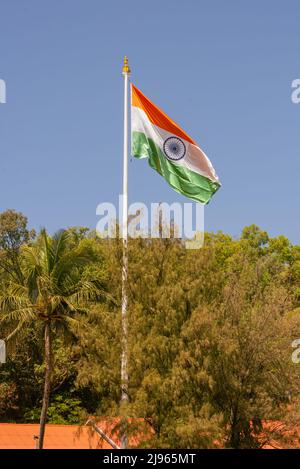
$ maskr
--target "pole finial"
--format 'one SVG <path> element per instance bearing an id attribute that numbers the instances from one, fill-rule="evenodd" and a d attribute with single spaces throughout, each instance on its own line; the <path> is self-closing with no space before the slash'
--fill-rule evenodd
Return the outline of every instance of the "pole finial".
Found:
<path id="1" fill-rule="evenodd" d="M 126 56 L 125 55 L 124 60 L 122 71 L 123 74 L 129 74 L 131 72 L 128 62 L 128 57 Z"/>

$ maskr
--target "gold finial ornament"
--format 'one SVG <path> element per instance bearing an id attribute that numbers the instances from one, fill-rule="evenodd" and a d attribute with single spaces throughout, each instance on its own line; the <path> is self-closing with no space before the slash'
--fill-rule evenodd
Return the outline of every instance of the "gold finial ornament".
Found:
<path id="1" fill-rule="evenodd" d="M 124 58 L 124 62 L 122 70 L 123 75 L 124 74 L 130 74 L 131 71 L 129 66 L 128 63 L 128 58 L 126 55 Z"/>

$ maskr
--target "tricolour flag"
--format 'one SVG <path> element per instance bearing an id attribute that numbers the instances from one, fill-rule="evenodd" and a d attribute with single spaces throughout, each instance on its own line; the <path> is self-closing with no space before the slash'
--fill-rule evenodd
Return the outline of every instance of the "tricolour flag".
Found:
<path id="1" fill-rule="evenodd" d="M 180 127 L 152 102 L 137 88 L 131 83 L 131 105 L 132 155 L 138 158 L 148 158 L 149 165 L 165 178 L 172 188 L 178 192 L 198 202 L 207 203 L 220 186 L 220 182 L 210 161 L 194 140 L 185 133 Z"/>

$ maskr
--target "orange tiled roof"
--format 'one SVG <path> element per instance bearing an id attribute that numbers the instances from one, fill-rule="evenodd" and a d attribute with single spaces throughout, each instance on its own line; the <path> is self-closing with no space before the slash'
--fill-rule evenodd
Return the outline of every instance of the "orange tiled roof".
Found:
<path id="1" fill-rule="evenodd" d="M 272 421 L 264 422 L 263 427 L 263 431 L 261 435 L 261 441 L 263 442 L 266 437 L 267 442 L 263 444 L 262 449 L 282 449 L 287 448 L 300 449 L 300 427 L 294 426 L 287 426 L 282 421 Z"/>
<path id="2" fill-rule="evenodd" d="M 95 449 L 99 448 L 108 449 L 112 448 L 96 434 L 92 432 L 90 427 L 82 427 L 74 425 L 61 425 L 47 424 L 45 433 L 44 448 L 47 449 Z M 39 434 L 39 424 L 24 424 L 0 423 L 0 449 L 35 449 L 35 443 L 34 436 Z"/>
<path id="3" fill-rule="evenodd" d="M 111 449 L 111 446 L 98 435 L 88 426 L 47 424 L 45 433 L 44 448 L 49 449 Z M 39 434 L 39 424 L 26 424 L 0 423 L 0 449 L 35 449 L 35 443 L 34 436 Z M 264 427 L 265 431 L 278 432 L 289 438 L 290 442 L 289 447 L 299 448 L 300 431 L 300 427 L 287 430 L 281 422 L 265 422 Z M 102 430 L 118 444 L 120 444 L 116 435 L 112 434 L 112 430 L 115 426 L 118 420 L 107 420 L 98 423 Z M 263 449 L 280 448 L 285 447 L 275 439 L 266 438 L 267 442 L 261 445 Z M 130 436 L 131 444 L 135 446 L 140 438 Z M 263 432 L 261 436 L 262 442 L 267 435 Z M 144 435 L 141 431 L 140 435 Z"/>
<path id="4" fill-rule="evenodd" d="M 44 449 L 111 449 L 111 446 L 93 430 L 91 426 L 68 425 L 54 424 L 47 424 L 45 432 L 44 445 Z M 39 424 L 28 424 L 0 423 L 0 449 L 35 449 L 36 445 L 34 437 L 39 435 Z M 96 422 L 98 427 L 120 447 L 119 432 L 120 418 L 107 417 Z M 137 428 L 131 430 L 129 437 L 129 445 L 134 447 L 142 440 L 149 437 L 151 431 L 145 423 L 143 419 L 137 419 L 133 421 L 129 419 Z"/>

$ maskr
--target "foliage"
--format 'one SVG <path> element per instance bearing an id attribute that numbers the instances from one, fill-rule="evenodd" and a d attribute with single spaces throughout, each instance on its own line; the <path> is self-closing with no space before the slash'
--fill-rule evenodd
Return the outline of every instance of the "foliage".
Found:
<path id="1" fill-rule="evenodd" d="M 207 448 L 216 447 L 257 448 L 274 437 L 273 424 L 282 428 L 299 425 L 300 405 L 299 387 L 300 367 L 291 361 L 292 341 L 300 337 L 300 246 L 293 246 L 285 236 L 271 237 L 254 224 L 244 228 L 239 240 L 220 232 L 206 234 L 203 248 L 192 251 L 186 249 L 179 239 L 131 239 L 129 243 L 129 383 L 131 430 L 136 432 L 141 422 L 149 429 L 143 437 L 142 426 L 137 445 L 150 447 Z M 0 420 L 37 421 L 43 396 L 45 369 L 44 335 L 46 322 L 51 322 L 52 352 L 51 394 L 48 410 L 48 423 L 83 423 L 87 415 L 120 416 L 120 333 L 122 243 L 120 239 L 102 240 L 84 227 L 73 227 L 52 237 L 43 231 L 34 240 L 23 232 L 18 239 L 15 262 L 8 271 L 3 268 L 0 277 L 0 326 L 2 335 L 11 337 L 8 343 L 9 361 L 0 371 Z M 281 431 L 278 438 L 286 447 L 295 445 L 295 440 L 287 439 L 287 433 Z M 7 246 L 0 241 L 0 256 L 7 256 Z M 0 216 L 0 237 L 7 227 Z M 19 267 L 21 276 L 15 274 L 13 265 Z"/>
<path id="2" fill-rule="evenodd" d="M 63 395 L 61 394 L 57 394 L 50 404 L 48 408 L 48 423 L 55 424 L 76 424 L 80 421 L 81 415 L 83 411 L 80 399 L 72 397 L 72 394 Z M 35 408 L 27 411 L 24 415 L 26 421 L 31 422 L 35 422 L 39 421 L 40 412 L 40 408 Z"/>

